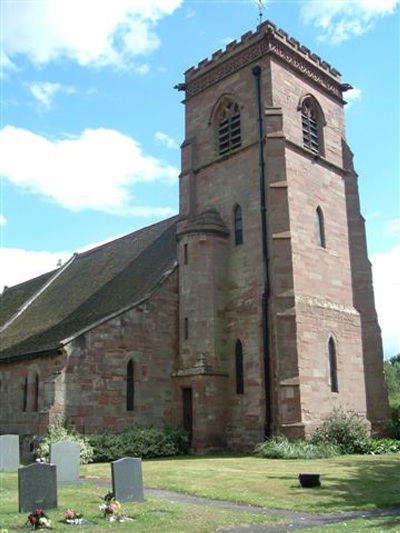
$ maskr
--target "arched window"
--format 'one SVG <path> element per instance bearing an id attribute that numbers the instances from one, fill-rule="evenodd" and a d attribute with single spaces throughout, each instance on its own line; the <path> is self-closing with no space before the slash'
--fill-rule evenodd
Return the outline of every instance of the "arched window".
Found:
<path id="1" fill-rule="evenodd" d="M 28 376 L 26 376 L 25 379 L 24 383 L 23 396 L 23 412 L 26 412 L 27 410 L 28 396 Z"/>
<path id="2" fill-rule="evenodd" d="M 336 347 L 334 339 L 331 336 L 328 343 L 329 365 L 330 385 L 331 392 L 338 393 L 338 383 L 337 368 L 337 364 Z"/>
<path id="3" fill-rule="evenodd" d="M 241 127 L 240 112 L 238 104 L 227 98 L 220 106 L 217 117 L 218 125 L 218 147 L 220 155 L 226 154 L 232 150 L 241 146 Z"/>
<path id="4" fill-rule="evenodd" d="M 301 100 L 298 108 L 301 114 L 303 145 L 314 152 L 324 155 L 323 138 L 323 128 L 325 122 L 322 110 L 314 96 L 308 95 Z"/>
<path id="5" fill-rule="evenodd" d="M 236 382 L 236 394 L 244 394 L 244 384 L 243 361 L 243 355 L 242 344 L 240 340 L 237 340 L 235 348 L 235 360 Z"/>
<path id="6" fill-rule="evenodd" d="M 33 407 L 33 411 L 37 412 L 38 411 L 39 403 L 39 377 L 38 373 L 36 373 L 34 381 L 34 390 Z"/>
<path id="7" fill-rule="evenodd" d="M 239 245 L 243 243 L 243 229 L 242 214 L 242 210 L 240 206 L 236 205 L 234 212 L 234 229 L 235 241 L 235 245 Z"/>
<path id="8" fill-rule="evenodd" d="M 134 411 L 134 365 L 132 360 L 128 361 L 127 368 L 126 387 L 127 385 L 126 394 L 126 407 L 127 411 Z"/>
<path id="9" fill-rule="evenodd" d="M 316 208 L 316 233 L 318 247 L 319 246 L 323 248 L 326 248 L 325 231 L 324 216 L 321 207 Z"/>

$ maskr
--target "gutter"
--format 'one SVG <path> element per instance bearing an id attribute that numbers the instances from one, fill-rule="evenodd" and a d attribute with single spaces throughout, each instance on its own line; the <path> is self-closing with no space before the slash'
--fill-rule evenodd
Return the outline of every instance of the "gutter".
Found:
<path id="1" fill-rule="evenodd" d="M 262 274 L 263 278 L 262 307 L 263 356 L 264 368 L 264 383 L 266 416 L 265 420 L 264 437 L 269 438 L 272 433 L 272 390 L 271 381 L 269 339 L 269 305 L 270 287 L 268 267 L 269 261 L 267 243 L 267 216 L 265 186 L 265 165 L 263 143 L 264 139 L 262 106 L 261 99 L 261 67 L 257 65 L 252 69 L 255 85 L 257 111 L 258 133 L 259 173 L 260 201 L 261 228 L 262 244 Z"/>

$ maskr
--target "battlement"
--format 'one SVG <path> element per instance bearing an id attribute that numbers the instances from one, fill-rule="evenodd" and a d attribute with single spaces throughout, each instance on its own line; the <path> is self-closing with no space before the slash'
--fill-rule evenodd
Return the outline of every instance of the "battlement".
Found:
<path id="1" fill-rule="evenodd" d="M 247 64 L 257 60 L 263 56 L 269 54 L 288 64 L 291 68 L 312 79 L 333 95 L 341 99 L 341 76 L 339 72 L 309 49 L 270 21 L 264 21 L 255 32 L 250 31 L 241 36 L 239 41 L 234 40 L 228 44 L 224 50 L 221 49 L 212 54 L 211 58 L 200 61 L 197 66 L 191 68 L 185 72 L 185 84 L 181 84 L 178 88 L 185 88 L 187 97 L 190 97 Z"/>

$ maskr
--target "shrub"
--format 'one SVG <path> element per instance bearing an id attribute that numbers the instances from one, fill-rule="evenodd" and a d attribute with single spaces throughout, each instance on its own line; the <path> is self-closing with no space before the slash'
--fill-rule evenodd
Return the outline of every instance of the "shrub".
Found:
<path id="1" fill-rule="evenodd" d="M 360 417 L 355 413 L 349 413 L 344 411 L 340 408 L 335 408 L 323 422 L 322 426 L 317 428 L 311 436 L 310 442 L 314 444 L 333 444 L 339 447 L 342 453 L 347 454 L 362 453 L 367 453 L 369 437 L 368 434 L 368 428 L 365 420 Z"/>
<path id="2" fill-rule="evenodd" d="M 340 455 L 340 451 L 337 446 L 328 443 L 314 444 L 309 441 L 304 440 L 300 440 L 292 442 L 285 437 L 275 437 L 257 445 L 254 453 L 260 457 L 274 459 L 310 459 L 325 458 Z"/>
<path id="3" fill-rule="evenodd" d="M 93 449 L 87 438 L 79 433 L 69 422 L 67 418 L 62 417 L 53 424 L 50 425 L 45 436 L 41 438 L 38 449 L 38 457 L 48 460 L 50 452 L 50 444 L 60 441 L 70 441 L 80 443 L 80 461 L 82 465 L 93 461 Z"/>
<path id="4" fill-rule="evenodd" d="M 163 457 L 180 455 L 188 453 L 188 440 L 186 432 L 180 429 L 172 428 L 168 426 L 163 429 L 134 425 L 117 434 L 106 432 L 91 434 L 88 438 L 90 443 L 94 450 L 94 456 L 93 460 L 96 462 L 109 462 L 127 456 L 131 456 L 145 458 Z"/>
<path id="5" fill-rule="evenodd" d="M 367 443 L 367 453 L 373 455 L 400 453 L 400 440 L 393 439 L 387 438 L 381 438 L 379 439 L 369 439 Z"/>
<path id="6" fill-rule="evenodd" d="M 389 422 L 389 430 L 392 437 L 396 439 L 400 439 L 400 403 L 396 405 L 391 405 L 390 412 L 391 418 Z"/>

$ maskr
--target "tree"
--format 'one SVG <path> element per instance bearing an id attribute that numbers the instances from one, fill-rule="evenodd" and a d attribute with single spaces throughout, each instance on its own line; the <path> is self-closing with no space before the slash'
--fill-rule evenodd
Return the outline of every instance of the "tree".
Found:
<path id="1" fill-rule="evenodd" d="M 385 377 L 388 390 L 389 398 L 389 402 L 392 408 L 400 405 L 400 354 L 395 355 L 384 363 Z"/>

